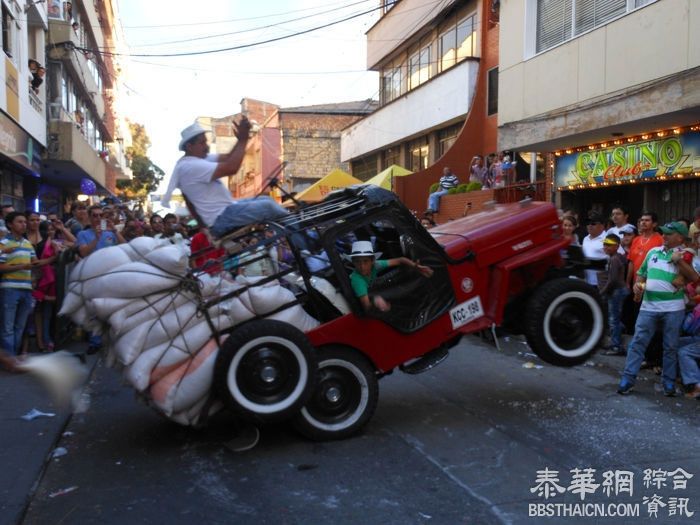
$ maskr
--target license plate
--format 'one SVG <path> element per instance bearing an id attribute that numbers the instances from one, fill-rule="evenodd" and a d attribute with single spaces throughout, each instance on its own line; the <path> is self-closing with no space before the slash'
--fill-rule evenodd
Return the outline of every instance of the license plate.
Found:
<path id="1" fill-rule="evenodd" d="M 456 329 L 467 324 L 472 321 L 484 315 L 484 314 L 480 298 L 481 297 L 477 296 L 457 306 L 450 310 L 450 315 L 453 329 Z"/>

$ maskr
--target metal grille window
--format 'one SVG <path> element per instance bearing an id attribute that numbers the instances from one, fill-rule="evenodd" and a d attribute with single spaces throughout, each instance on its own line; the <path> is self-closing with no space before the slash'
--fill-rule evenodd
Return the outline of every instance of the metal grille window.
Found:
<path id="1" fill-rule="evenodd" d="M 536 52 L 544 51 L 577 36 L 609 22 L 633 10 L 656 1 L 657 0 L 537 0 L 536 9 Z"/>

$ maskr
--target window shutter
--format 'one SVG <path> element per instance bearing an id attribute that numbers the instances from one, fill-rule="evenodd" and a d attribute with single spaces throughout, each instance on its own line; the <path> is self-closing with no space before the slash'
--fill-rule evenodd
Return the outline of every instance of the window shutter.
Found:
<path id="1" fill-rule="evenodd" d="M 595 8 L 595 26 L 597 27 L 617 17 L 626 13 L 626 0 L 594 0 Z"/>
<path id="2" fill-rule="evenodd" d="M 538 52 L 552 47 L 571 38 L 572 0 L 538 0 L 537 7 L 537 34 L 536 51 Z"/>

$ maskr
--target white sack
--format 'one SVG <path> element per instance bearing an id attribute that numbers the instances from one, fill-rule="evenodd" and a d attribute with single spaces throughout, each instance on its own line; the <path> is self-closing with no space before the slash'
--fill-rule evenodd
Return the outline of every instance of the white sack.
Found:
<path id="1" fill-rule="evenodd" d="M 179 367 L 152 385 L 150 392 L 154 404 L 169 416 L 176 412 L 180 412 L 191 407 L 199 400 L 208 393 L 212 385 L 214 364 L 219 350 L 215 340 L 211 339 L 197 352 L 196 356 Z"/>
<path id="2" fill-rule="evenodd" d="M 169 275 L 146 263 L 132 262 L 114 269 L 99 278 L 89 280 L 83 284 L 82 290 L 83 298 L 92 299 L 100 297 L 131 298 L 138 298 L 158 292 L 163 292 L 171 289 L 180 284 L 180 279 Z"/>
<path id="3" fill-rule="evenodd" d="M 194 302 L 194 298 L 190 292 L 179 290 L 176 291 L 150 295 L 141 299 L 129 299 L 129 304 L 123 308 L 115 312 L 109 317 L 109 322 L 115 335 L 119 335 L 127 332 L 139 324 L 151 321 L 158 318 L 168 312 L 176 309 L 185 304 Z"/>
<path id="4" fill-rule="evenodd" d="M 145 260 L 163 271 L 174 274 L 184 276 L 187 272 L 189 268 L 189 262 L 187 253 L 181 246 L 169 245 L 152 251 L 144 256 Z"/>
<path id="5" fill-rule="evenodd" d="M 249 289 L 248 292 L 252 309 L 257 315 L 264 315 L 274 310 L 283 304 L 295 301 L 295 295 L 289 290 L 280 286 L 278 282 L 274 281 L 274 286 L 254 286 Z"/>
<path id="6" fill-rule="evenodd" d="M 267 318 L 284 322 L 290 324 L 303 332 L 307 332 L 315 328 L 320 324 L 316 319 L 312 317 L 299 305 L 295 305 L 288 308 L 267 317 Z"/>

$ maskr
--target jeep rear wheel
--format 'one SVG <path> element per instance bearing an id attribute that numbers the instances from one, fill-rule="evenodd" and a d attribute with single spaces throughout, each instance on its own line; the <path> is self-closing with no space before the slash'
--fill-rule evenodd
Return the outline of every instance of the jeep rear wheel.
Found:
<path id="1" fill-rule="evenodd" d="M 587 360 L 593 352 L 604 334 L 605 326 L 605 319 L 599 295 L 593 287 L 578 279 L 561 278 L 545 283 L 533 293 L 528 304 L 525 332 L 529 345 L 540 358 L 549 363 L 559 366 L 574 366 Z"/>
<path id="2" fill-rule="evenodd" d="M 318 381 L 310 399 L 293 421 L 294 427 L 304 436 L 313 440 L 329 440 L 344 439 L 358 432 L 371 418 L 376 408 L 378 399 L 378 381 L 374 370 L 366 358 L 354 350 L 341 348 L 329 348 L 321 351 L 318 366 Z"/>

